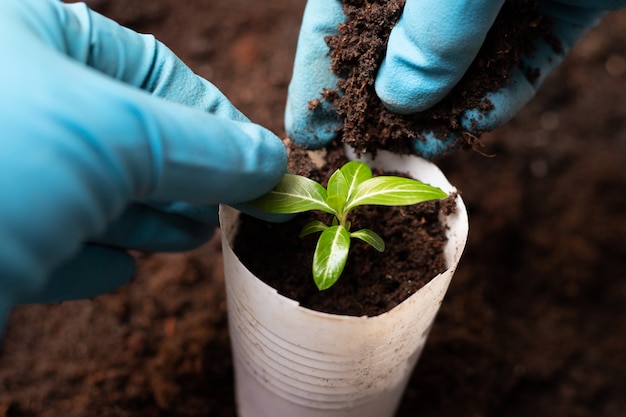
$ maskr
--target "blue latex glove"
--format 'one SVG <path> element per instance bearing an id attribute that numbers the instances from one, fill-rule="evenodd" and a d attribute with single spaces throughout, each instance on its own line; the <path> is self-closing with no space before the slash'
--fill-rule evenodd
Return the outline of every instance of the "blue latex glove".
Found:
<path id="1" fill-rule="evenodd" d="M 375 80 L 376 94 L 391 111 L 402 114 L 409 114 L 426 110 L 446 96 L 463 75 L 477 54 L 504 1 L 500 0 L 407 0 L 401 18 L 390 34 L 386 55 Z M 337 25 L 345 20 L 340 0 L 312 0 L 307 3 L 303 19 L 289 92 L 285 121 L 287 133 L 294 142 L 312 149 L 323 147 L 333 138 L 340 122 L 327 102 L 312 111 L 307 107 L 310 100 L 319 99 L 323 90 L 336 88 L 337 77 L 331 71 L 331 63 L 324 37 L 338 34 Z M 587 29 L 592 26 L 605 11 L 626 7 L 626 0 L 552 0 L 539 3 L 543 12 L 554 21 L 554 35 L 561 40 L 563 48 L 562 54 L 556 54 L 552 47 L 544 43 L 537 45 L 536 55 L 523 61 L 528 67 L 540 69 L 541 76 L 531 83 L 521 70 L 516 71 L 509 85 L 487 96 L 494 104 L 494 110 L 479 121 L 477 127 L 490 130 L 510 120 L 533 96 L 549 72 L 561 62 L 565 54 Z M 415 141 L 415 148 L 418 153 L 428 158 L 434 157 L 446 150 L 448 144 L 431 136 L 425 141 Z M 468 110 L 463 118 L 464 128 L 471 130 L 471 121 L 479 114 L 474 110 Z"/>
<path id="2" fill-rule="evenodd" d="M 218 203 L 237 203 L 255 198 L 272 188 L 286 170 L 287 154 L 281 141 L 268 130 L 249 122 L 215 87 L 195 74 L 167 48 L 150 36 L 137 34 L 79 4 L 66 5 L 54 0 L 4 0 L 0 1 L 0 237 L 0 327 L 11 306 L 23 302 L 54 301 L 91 296 L 117 288 L 134 274 L 134 260 L 125 250 L 164 251 L 185 250 L 208 240 L 216 224 L 215 208 Z"/>

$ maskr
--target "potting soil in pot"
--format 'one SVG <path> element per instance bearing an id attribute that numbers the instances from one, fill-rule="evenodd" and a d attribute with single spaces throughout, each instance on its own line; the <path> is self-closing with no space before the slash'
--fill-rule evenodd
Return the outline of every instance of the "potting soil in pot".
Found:
<path id="1" fill-rule="evenodd" d="M 329 313 L 359 316 L 374 316 L 389 310 L 413 294 L 431 279 L 446 269 L 443 248 L 447 240 L 443 217 L 454 209 L 456 204 L 453 196 L 443 200 L 427 202 L 411 206 L 395 207 L 366 206 L 357 208 L 350 216 L 354 230 L 369 228 L 380 234 L 386 246 L 385 251 L 381 253 L 354 238 L 345 270 L 336 285 L 327 290 L 320 292 L 314 285 L 311 269 L 313 254 L 317 239 L 313 236 L 298 238 L 300 230 L 308 221 L 318 219 L 328 222 L 327 215 L 317 212 L 305 213 L 286 223 L 270 223 L 244 216 L 235 241 L 235 252 L 246 267 L 261 279 L 287 297 L 297 300 L 305 307 Z M 310 160 L 306 152 L 294 147 L 290 154 L 292 171 L 309 177 L 325 185 L 332 172 L 347 161 L 340 146 L 335 145 L 329 148 L 326 156 L 327 164 L 318 169 Z M 384 173 L 391 175 L 400 173 Z"/>

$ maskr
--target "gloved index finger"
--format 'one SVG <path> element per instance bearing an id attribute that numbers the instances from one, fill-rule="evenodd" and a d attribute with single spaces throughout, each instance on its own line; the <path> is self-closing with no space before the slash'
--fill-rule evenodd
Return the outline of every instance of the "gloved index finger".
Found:
<path id="1" fill-rule="evenodd" d="M 247 121 L 248 119 L 228 101 L 226 97 L 215 86 L 198 76 L 169 49 L 151 35 L 140 34 L 121 25 L 91 10 L 83 3 L 66 4 L 58 3 L 60 17 L 65 21 L 62 25 L 66 53 L 71 57 L 97 70 L 123 82 L 147 91 L 159 97 L 234 120 Z"/>
<path id="2" fill-rule="evenodd" d="M 377 76 L 375 87 L 378 96 L 389 109 L 397 113 L 408 114 L 425 110 L 440 101 L 459 81 L 477 54 L 502 5 L 505 0 L 436 0 L 407 0 L 399 21 L 390 34 L 386 55 Z"/>
<path id="3" fill-rule="evenodd" d="M 36 56 L 50 64 L 48 69 L 28 65 L 31 87 L 25 95 L 23 83 L 1 83 L 8 98 L 3 125 L 1 164 L 13 174 L 0 180 L 6 190 L 20 190 L 22 186 L 29 191 L 12 193 L 9 205 L 3 205 L 3 215 L 16 235 L 59 236 L 68 236 L 69 243 L 47 257 L 52 262 L 67 259 L 71 245 L 98 237 L 109 223 L 118 217 L 131 202 L 139 200 L 161 202 L 182 201 L 195 205 L 233 204 L 251 200 L 268 191 L 280 180 L 287 167 L 286 149 L 280 139 L 267 130 L 253 123 L 230 120 L 158 98 L 72 63 L 39 43 Z M 17 79 L 22 68 L 8 67 L 7 80 Z M 19 49 L 11 48 L 9 54 L 19 54 Z M 10 112 L 12 108 L 30 110 Z"/>

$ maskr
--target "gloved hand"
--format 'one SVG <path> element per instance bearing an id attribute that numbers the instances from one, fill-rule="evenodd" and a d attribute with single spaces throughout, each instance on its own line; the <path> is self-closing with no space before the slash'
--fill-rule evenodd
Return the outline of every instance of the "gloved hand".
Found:
<path id="1" fill-rule="evenodd" d="M 463 75 L 477 54 L 504 1 L 500 0 L 407 0 L 401 18 L 390 34 L 386 55 L 375 80 L 375 92 L 389 110 L 402 114 L 410 114 L 426 110 L 446 96 Z M 323 147 L 333 138 L 340 121 L 327 102 L 312 110 L 307 105 L 312 99 L 319 99 L 323 90 L 336 88 L 337 76 L 331 72 L 331 63 L 324 37 L 338 34 L 337 26 L 345 20 L 340 0 L 311 0 L 306 4 L 294 65 L 293 77 L 290 84 L 285 119 L 287 133 L 294 142 L 312 149 Z M 557 54 L 552 47 L 544 43 L 537 45 L 536 54 L 523 62 L 526 66 L 540 69 L 541 76 L 530 82 L 521 70 L 515 72 L 510 84 L 498 91 L 487 96 L 495 107 L 486 117 L 480 119 L 476 127 L 490 130 L 508 121 L 531 99 L 549 72 L 560 63 L 569 49 L 580 37 L 605 11 L 626 7 L 625 0 L 545 0 L 540 3 L 541 10 L 554 21 L 553 33 L 562 43 L 562 53 Z M 415 148 L 418 153 L 430 158 L 445 150 L 445 143 L 431 136 L 425 141 L 415 141 Z M 464 127 L 471 131 L 471 121 L 478 115 L 477 110 L 468 110 L 462 118 Z"/>
<path id="2" fill-rule="evenodd" d="M 135 263 L 125 250 L 163 251 L 184 250 L 205 242 L 216 227 L 215 206 L 219 203 L 237 203 L 255 198 L 271 189 L 286 171 L 286 152 L 281 140 L 265 129 L 248 121 L 214 86 L 194 74 L 169 50 L 151 36 L 137 34 L 79 4 L 66 5 L 56 0 L 3 0 L 0 4 L 0 264 L 0 327 L 11 306 L 23 302 L 54 301 L 92 296 L 118 287 L 132 276 Z"/>

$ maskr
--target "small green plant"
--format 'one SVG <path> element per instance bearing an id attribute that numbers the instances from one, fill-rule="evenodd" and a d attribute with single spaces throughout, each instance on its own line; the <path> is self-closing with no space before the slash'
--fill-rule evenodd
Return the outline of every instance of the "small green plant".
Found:
<path id="1" fill-rule="evenodd" d="M 448 195 L 440 189 L 409 178 L 393 176 L 373 176 L 371 169 L 364 162 L 352 161 L 347 163 L 331 175 L 326 189 L 320 184 L 308 178 L 292 174 L 286 174 L 275 188 L 263 196 L 250 203 L 254 206 L 273 214 L 292 214 L 315 210 L 319 210 L 334 215 L 330 226 L 318 220 L 310 222 L 303 227 L 300 237 L 321 231 L 314 254 L 312 269 L 314 280 L 319 290 L 329 289 L 338 280 L 345 266 L 352 238 L 360 239 L 381 252 L 386 248 L 383 239 L 374 231 L 367 229 L 352 231 L 348 216 L 357 206 L 368 205 L 398 206 L 411 205 L 426 201 L 444 198 Z"/>

